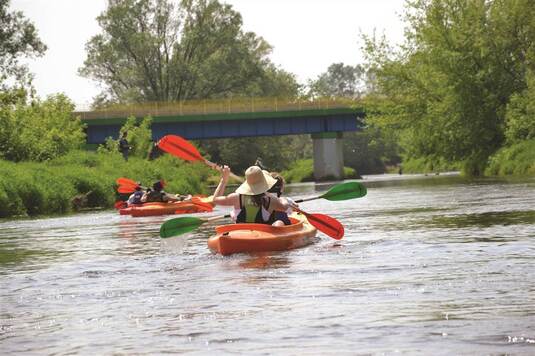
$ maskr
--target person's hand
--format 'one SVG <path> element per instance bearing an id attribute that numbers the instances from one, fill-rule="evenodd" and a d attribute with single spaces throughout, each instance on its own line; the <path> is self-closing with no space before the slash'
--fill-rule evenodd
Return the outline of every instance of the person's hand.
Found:
<path id="1" fill-rule="evenodd" d="M 227 165 L 223 165 L 223 167 L 221 169 L 221 178 L 226 181 L 228 178 L 230 174 L 230 169 Z"/>
<path id="2" fill-rule="evenodd" d="M 295 201 L 290 198 L 287 197 L 285 198 L 288 204 L 291 209 L 299 208 L 299 206 Z"/>

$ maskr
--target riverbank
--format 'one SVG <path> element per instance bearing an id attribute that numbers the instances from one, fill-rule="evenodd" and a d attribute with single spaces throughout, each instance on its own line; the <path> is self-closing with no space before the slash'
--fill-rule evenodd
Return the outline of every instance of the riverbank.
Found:
<path id="1" fill-rule="evenodd" d="M 4 218 L 21 216 L 26 217 L 66 214 L 83 208 L 112 208 L 115 201 L 120 197 L 116 191 L 116 178 L 125 177 L 141 182 L 145 185 L 149 185 L 156 180 L 163 179 L 167 182 L 166 191 L 174 193 L 208 194 L 208 178 L 215 173 L 204 165 L 186 163 L 169 155 L 150 161 L 133 157 L 127 162 L 117 153 L 106 154 L 84 151 L 74 151 L 62 157 L 42 163 L 30 162 L 20 162 L 16 163 L 0 160 L 0 218 Z"/>

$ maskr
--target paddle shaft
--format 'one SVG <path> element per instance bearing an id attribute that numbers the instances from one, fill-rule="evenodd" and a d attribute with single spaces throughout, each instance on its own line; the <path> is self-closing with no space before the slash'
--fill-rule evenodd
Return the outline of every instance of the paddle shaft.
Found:
<path id="1" fill-rule="evenodd" d="M 318 196 L 309 198 L 301 199 L 295 201 L 296 203 L 300 203 L 313 200 L 322 198 L 322 196 Z"/>
<path id="2" fill-rule="evenodd" d="M 203 159 L 204 163 L 213 169 L 220 171 L 222 170 L 222 166 L 220 166 L 215 163 L 209 161 L 205 159 Z M 244 180 L 243 178 L 231 172 L 230 171 L 229 175 L 236 180 L 240 181 L 238 182 L 243 182 Z"/>
<path id="3" fill-rule="evenodd" d="M 173 155 L 179 158 L 189 161 L 201 161 L 213 169 L 221 171 L 221 166 L 209 161 L 203 157 L 194 145 L 190 142 L 182 137 L 175 135 L 167 135 L 162 137 L 158 143 L 158 147 L 164 151 Z M 240 177 L 230 172 L 230 176 L 238 181 L 243 182 L 243 178 Z"/>
<path id="4" fill-rule="evenodd" d="M 209 222 L 216 221 L 225 218 L 229 218 L 232 216 L 229 214 L 225 214 L 227 215 L 221 215 L 208 218 L 203 218 L 204 223 Z"/>

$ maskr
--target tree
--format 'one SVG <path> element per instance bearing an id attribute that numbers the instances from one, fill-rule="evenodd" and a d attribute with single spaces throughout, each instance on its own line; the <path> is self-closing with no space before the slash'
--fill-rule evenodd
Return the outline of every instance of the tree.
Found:
<path id="1" fill-rule="evenodd" d="M 86 45 L 87 57 L 79 73 L 104 84 L 107 90 L 98 99 L 100 103 L 112 102 L 171 101 L 248 95 L 247 90 L 261 79 L 265 80 L 275 76 L 275 83 L 291 83 L 292 79 L 283 72 L 272 68 L 267 56 L 272 49 L 268 43 L 253 33 L 242 31 L 242 18 L 230 5 L 222 4 L 215 0 L 183 0 L 176 5 L 171 0 L 110 0 L 107 9 L 97 18 L 103 32 L 91 38 Z M 259 94 L 272 93 L 271 87 L 264 91 L 258 83 Z"/>
<path id="2" fill-rule="evenodd" d="M 393 120 L 401 131 L 401 142 L 408 157 L 420 157 L 433 156 L 450 161 L 464 161 L 466 174 L 481 174 L 489 156 L 503 144 L 506 106 L 512 95 L 526 89 L 526 72 L 530 64 L 526 59 L 526 55 L 533 51 L 535 3 L 527 0 L 476 0 L 418 0 L 407 3 L 406 18 L 408 23 L 407 42 L 398 51 L 393 51 L 382 41 L 371 38 L 365 38 L 369 64 L 377 78 L 378 95 L 390 98 L 396 107 L 397 117 Z"/>
<path id="3" fill-rule="evenodd" d="M 334 63 L 328 67 L 327 72 L 323 73 L 315 80 L 309 82 L 309 95 L 316 97 L 339 97 L 360 98 L 365 89 L 365 83 L 364 79 L 365 75 L 364 68 L 360 65 L 352 66 L 341 63 Z"/>
<path id="4" fill-rule="evenodd" d="M 36 161 L 43 161 L 51 159 L 75 149 L 80 149 L 86 139 L 83 130 L 83 125 L 78 118 L 73 118 L 74 104 L 64 95 L 60 94 L 48 97 L 45 101 L 34 99 L 29 105 L 21 101 L 14 105 L 6 105 L 0 108 L 0 158 L 15 161 L 29 160 Z"/>
<path id="5" fill-rule="evenodd" d="M 505 132 L 508 143 L 513 143 L 524 140 L 535 139 L 535 76 L 533 73 L 529 73 L 527 77 L 528 86 L 525 90 L 519 93 L 515 93 L 512 97 L 507 107 L 506 116 L 506 130 Z"/>
<path id="6" fill-rule="evenodd" d="M 19 11 L 9 12 L 9 0 L 0 1 L 0 90 L 3 92 L 0 98 L 1 102 L 8 102 L 12 103 L 20 98 L 20 92 L 14 91 L 11 95 L 6 93 L 12 84 L 19 88 L 25 88 L 30 83 L 31 79 L 27 66 L 20 63 L 20 57 L 26 57 L 39 56 L 43 55 L 46 50 L 46 45 L 42 43 L 33 24 Z"/>

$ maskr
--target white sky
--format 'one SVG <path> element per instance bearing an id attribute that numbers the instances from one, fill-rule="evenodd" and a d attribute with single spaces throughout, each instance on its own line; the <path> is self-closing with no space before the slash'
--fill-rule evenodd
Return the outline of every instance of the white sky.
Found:
<path id="1" fill-rule="evenodd" d="M 351 65 L 362 62 L 360 32 L 371 34 L 375 28 L 378 34 L 384 33 L 391 42 L 400 43 L 403 38 L 403 25 L 400 18 L 403 8 L 404 0 L 220 0 L 231 5 L 242 15 L 245 29 L 265 38 L 274 47 L 271 57 L 272 61 L 280 67 L 296 75 L 299 82 L 304 84 L 309 79 L 313 79 L 327 70 L 330 64 L 340 62 Z M 101 31 L 95 19 L 107 7 L 107 0 L 11 0 L 11 8 L 22 11 L 36 26 L 41 39 L 49 48 L 43 57 L 28 61 L 35 76 L 34 84 L 40 96 L 61 92 L 66 93 L 78 106 L 86 106 L 100 90 L 98 84 L 77 74 L 86 57 L 85 44 L 92 36 Z"/>

